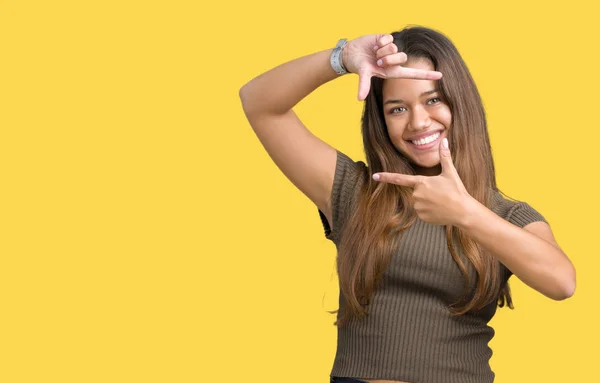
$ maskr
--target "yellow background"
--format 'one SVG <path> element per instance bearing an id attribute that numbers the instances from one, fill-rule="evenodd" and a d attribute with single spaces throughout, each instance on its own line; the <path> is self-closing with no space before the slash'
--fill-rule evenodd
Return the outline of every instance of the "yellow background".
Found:
<path id="1" fill-rule="evenodd" d="M 285 61 L 333 46 L 339 38 L 391 32 L 411 23 L 440 29 L 456 43 L 477 82 L 486 107 L 500 188 L 511 196 L 528 202 L 548 218 L 559 243 L 577 266 L 578 288 L 574 298 L 557 303 L 512 279 L 516 310 L 500 309 L 492 322 L 497 332 L 491 344 L 497 383 L 598 381 L 598 318 L 596 310 L 599 289 L 597 174 L 600 143 L 598 104 L 597 12 L 582 0 L 570 1 L 563 6 L 521 1 L 509 2 L 387 1 L 220 2 L 166 1 L 0 1 L 0 220 L 0 382 L 327 382 L 337 339 L 330 310 L 336 309 L 335 246 L 324 238 L 316 208 L 282 175 L 263 150 L 244 117 L 238 96 L 238 88 L 255 76 Z M 361 104 L 356 101 L 357 77 L 351 74 L 324 86 L 297 106 L 297 112 L 313 133 L 357 160 L 363 159 L 359 126 Z"/>

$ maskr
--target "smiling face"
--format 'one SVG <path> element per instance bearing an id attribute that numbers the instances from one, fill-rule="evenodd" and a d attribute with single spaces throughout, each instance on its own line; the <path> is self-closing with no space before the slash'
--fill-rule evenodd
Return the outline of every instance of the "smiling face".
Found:
<path id="1" fill-rule="evenodd" d="M 448 133 L 452 120 L 452 115 L 449 107 L 446 103 L 441 92 L 438 88 L 438 81 L 430 80 L 400 79 L 385 79 L 382 90 L 383 102 L 383 112 L 389 136 L 395 148 L 405 156 L 412 164 L 417 174 L 426 175 L 438 175 L 441 170 L 440 164 L 439 147 L 441 140 L 448 137 Z M 434 70 L 432 63 L 424 59 L 411 59 L 403 66 L 418 69 Z"/>

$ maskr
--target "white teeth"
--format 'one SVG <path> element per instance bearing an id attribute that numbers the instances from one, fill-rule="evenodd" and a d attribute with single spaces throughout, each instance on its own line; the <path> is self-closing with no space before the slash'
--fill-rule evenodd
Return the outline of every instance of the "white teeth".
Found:
<path id="1" fill-rule="evenodd" d="M 440 136 L 440 132 L 437 132 L 432 135 L 415 141 L 410 141 L 412 142 L 416 145 L 424 145 L 428 143 L 430 143 L 434 141 Z"/>

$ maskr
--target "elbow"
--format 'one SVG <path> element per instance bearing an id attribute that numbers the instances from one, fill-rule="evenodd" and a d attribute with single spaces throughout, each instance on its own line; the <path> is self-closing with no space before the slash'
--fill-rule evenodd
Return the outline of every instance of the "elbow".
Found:
<path id="1" fill-rule="evenodd" d="M 248 84 L 250 83 L 245 83 L 239 90 L 239 96 L 242 101 L 242 103 L 245 99 L 247 92 Z"/>
<path id="2" fill-rule="evenodd" d="M 576 282 L 574 278 L 573 279 L 573 280 L 568 283 L 566 290 L 565 288 L 564 294 L 562 300 L 564 300 L 568 298 L 570 298 L 575 294 L 576 286 Z"/>
<path id="3" fill-rule="evenodd" d="M 563 281 L 560 284 L 561 288 L 559 292 L 554 296 L 550 298 L 559 301 L 565 300 L 572 297 L 575 293 L 576 287 L 576 276 L 574 267 L 571 266 L 569 272 L 563 277 Z"/>
<path id="4" fill-rule="evenodd" d="M 242 108 L 244 112 L 247 117 L 251 114 L 253 109 L 252 104 L 252 96 L 250 95 L 251 91 L 250 89 L 249 91 L 249 84 L 251 83 L 246 84 L 240 88 L 239 92 L 239 96 L 242 106 Z"/>
<path id="5" fill-rule="evenodd" d="M 550 298 L 556 301 L 562 301 L 572 297 L 574 295 L 575 291 L 575 286 L 573 285 L 574 286 L 570 287 L 564 289 L 559 293 L 554 294 L 556 295 L 550 296 Z"/>
<path id="6" fill-rule="evenodd" d="M 241 87 L 238 94 L 241 102 L 244 109 L 245 111 L 247 104 L 247 98 L 248 100 L 247 93 L 247 85 L 249 84 L 245 84 L 245 85 Z"/>

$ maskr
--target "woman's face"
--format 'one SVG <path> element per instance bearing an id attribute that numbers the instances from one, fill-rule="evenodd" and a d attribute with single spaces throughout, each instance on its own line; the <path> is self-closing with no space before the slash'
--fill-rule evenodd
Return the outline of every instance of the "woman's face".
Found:
<path id="1" fill-rule="evenodd" d="M 436 175 L 440 173 L 440 165 L 439 146 L 442 139 L 448 136 L 448 131 L 451 125 L 452 117 L 450 109 L 437 86 L 438 81 L 430 80 L 400 79 L 385 79 L 383 85 L 383 111 L 389 135 L 395 148 L 410 160 L 418 174 L 427 175 Z M 415 59 L 407 62 L 404 66 L 419 69 L 434 70 L 432 63 L 423 59 Z"/>

